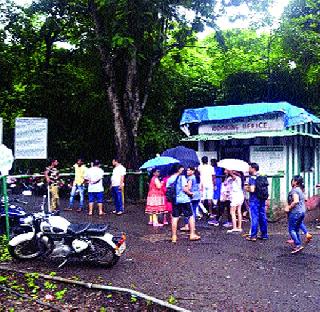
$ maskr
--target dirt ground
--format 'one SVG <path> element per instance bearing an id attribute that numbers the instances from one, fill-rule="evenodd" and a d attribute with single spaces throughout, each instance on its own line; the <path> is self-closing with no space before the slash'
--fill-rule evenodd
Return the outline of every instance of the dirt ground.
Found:
<path id="1" fill-rule="evenodd" d="M 14 261 L 8 265 L 14 268 L 47 273 L 55 270 L 58 276 L 69 277 L 76 276 L 80 279 L 89 282 L 98 280 L 102 284 L 131 288 L 164 300 L 173 297 L 178 306 L 197 312 L 228 311 L 317 311 L 320 305 L 319 287 L 320 283 L 320 238 L 313 222 L 308 223 L 309 230 L 314 236 L 312 241 L 301 254 L 291 255 L 290 248 L 284 243 L 288 239 L 285 220 L 269 225 L 270 240 L 266 241 L 248 242 L 238 234 L 226 234 L 225 228 L 209 226 L 202 220 L 197 223 L 197 229 L 202 237 L 201 241 L 189 242 L 186 234 L 180 233 L 177 244 L 170 243 L 170 227 L 156 228 L 148 226 L 143 205 L 126 205 L 126 213 L 121 216 L 112 215 L 113 207 L 109 202 L 106 206 L 107 215 L 100 217 L 96 216 L 90 217 L 83 213 L 62 211 L 62 215 L 73 222 L 82 222 L 109 223 L 127 233 L 127 251 L 114 268 L 106 269 L 71 263 L 59 269 L 56 263 L 46 263 L 38 261 L 22 262 Z M 78 310 L 87 310 L 79 304 Z M 245 230 L 250 225 L 245 224 Z"/>

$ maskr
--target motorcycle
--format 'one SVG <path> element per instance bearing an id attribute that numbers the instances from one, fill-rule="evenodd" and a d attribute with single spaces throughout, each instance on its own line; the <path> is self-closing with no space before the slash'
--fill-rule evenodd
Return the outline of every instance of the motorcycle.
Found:
<path id="1" fill-rule="evenodd" d="M 17 199 L 13 199 L 15 200 L 10 201 L 8 207 L 9 230 L 9 233 L 11 237 L 17 235 L 27 232 L 32 230 L 30 226 L 26 225 L 24 221 L 27 217 L 28 215 L 23 207 L 15 205 L 14 203 L 28 204 L 25 202 Z M 0 202 L 0 235 L 4 234 L 6 231 L 6 215 L 3 197 Z"/>
<path id="2" fill-rule="evenodd" d="M 71 224 L 66 218 L 41 212 L 30 215 L 24 222 L 32 227 L 32 231 L 13 237 L 9 242 L 8 249 L 12 257 L 20 260 L 33 259 L 41 257 L 45 258 L 63 260 L 59 267 L 63 266 L 67 261 L 71 259 L 100 264 L 105 267 L 111 267 L 116 264 L 126 248 L 126 236 L 124 232 L 119 235 L 114 235 L 110 233 L 108 225 L 87 223 L 83 224 Z"/>

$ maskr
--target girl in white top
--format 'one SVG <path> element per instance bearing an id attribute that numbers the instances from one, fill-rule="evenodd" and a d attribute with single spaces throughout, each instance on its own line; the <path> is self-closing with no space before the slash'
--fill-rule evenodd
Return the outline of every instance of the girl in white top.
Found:
<path id="1" fill-rule="evenodd" d="M 232 218 L 232 222 L 233 228 L 227 231 L 227 233 L 242 232 L 242 218 L 241 207 L 244 201 L 244 193 L 242 185 L 242 181 L 239 175 L 236 171 L 228 171 L 228 173 L 231 177 L 233 181 L 232 182 L 230 212 Z"/>

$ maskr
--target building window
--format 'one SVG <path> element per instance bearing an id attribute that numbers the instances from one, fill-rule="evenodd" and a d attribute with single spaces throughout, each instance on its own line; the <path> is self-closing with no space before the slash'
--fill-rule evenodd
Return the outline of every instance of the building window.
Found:
<path id="1" fill-rule="evenodd" d="M 301 171 L 303 172 L 312 171 L 314 168 L 315 164 L 315 160 L 314 149 L 312 148 L 302 148 L 301 151 Z"/>

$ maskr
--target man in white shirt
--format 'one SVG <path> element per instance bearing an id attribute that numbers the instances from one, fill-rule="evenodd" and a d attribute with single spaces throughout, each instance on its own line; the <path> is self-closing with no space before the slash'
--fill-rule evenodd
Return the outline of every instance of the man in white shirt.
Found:
<path id="1" fill-rule="evenodd" d="M 93 163 L 93 167 L 89 168 L 86 173 L 85 179 L 88 183 L 89 206 L 89 210 L 88 215 L 92 216 L 93 212 L 93 207 L 95 200 L 97 203 L 99 212 L 99 216 L 101 216 L 105 214 L 103 211 L 103 200 L 104 196 L 103 180 L 104 172 L 100 167 L 100 161 L 96 159 Z"/>
<path id="2" fill-rule="evenodd" d="M 200 174 L 200 183 L 201 201 L 203 204 L 205 200 L 206 201 L 208 202 L 209 213 L 212 214 L 213 199 L 214 187 L 214 183 L 213 183 L 215 176 L 215 172 L 214 168 L 210 165 L 208 163 L 208 158 L 207 156 L 203 156 L 201 160 L 203 164 L 199 165 L 198 170 Z"/>
<path id="3" fill-rule="evenodd" d="M 124 187 L 124 177 L 126 174 L 126 168 L 120 163 L 119 159 L 115 158 L 112 160 L 112 164 L 114 167 L 111 178 L 111 188 L 113 200 L 115 205 L 115 210 L 112 212 L 118 215 L 121 215 L 124 211 L 122 194 Z"/>

